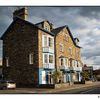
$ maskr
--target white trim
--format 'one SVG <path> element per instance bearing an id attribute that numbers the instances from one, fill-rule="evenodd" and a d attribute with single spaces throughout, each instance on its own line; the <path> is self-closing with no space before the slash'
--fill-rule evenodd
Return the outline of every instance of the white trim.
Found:
<path id="1" fill-rule="evenodd" d="M 33 58 L 34 60 L 33 56 L 33 53 L 30 53 L 29 56 L 29 64 L 33 64 Z"/>
<path id="2" fill-rule="evenodd" d="M 47 35 L 42 35 L 42 47 L 50 47 L 49 44 L 49 38 L 53 39 L 52 40 L 52 48 L 54 48 L 54 37 Z M 45 38 L 46 36 L 46 41 L 47 41 L 45 46 Z"/>
<path id="3" fill-rule="evenodd" d="M 43 67 L 47 67 L 50 68 L 48 67 L 52 68 L 50 67 L 54 68 L 55 66 L 54 67 L 55 63 L 54 58 L 54 54 L 47 53 L 43 53 Z M 49 55 L 52 55 L 53 57 L 53 63 L 49 63 Z M 44 55 L 47 55 L 47 63 L 45 63 L 44 59 L 45 61 L 44 56 Z"/>
<path id="4" fill-rule="evenodd" d="M 9 67 L 9 57 L 6 57 L 6 66 Z"/>

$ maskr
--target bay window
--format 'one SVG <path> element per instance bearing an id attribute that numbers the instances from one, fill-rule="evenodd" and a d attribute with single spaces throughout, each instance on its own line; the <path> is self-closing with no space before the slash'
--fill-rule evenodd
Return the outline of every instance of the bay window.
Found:
<path id="1" fill-rule="evenodd" d="M 43 40 L 44 44 L 44 47 L 48 46 L 47 45 L 47 36 L 44 36 L 44 42 Z"/>
<path id="2" fill-rule="evenodd" d="M 49 63 L 53 63 L 53 55 L 49 55 Z"/>
<path id="3" fill-rule="evenodd" d="M 50 62 L 50 64 L 54 63 L 54 55 L 52 54 L 44 53 L 43 56 L 43 63 L 45 64 L 49 64 Z"/>
<path id="4" fill-rule="evenodd" d="M 44 63 L 48 63 L 48 55 L 46 54 L 44 54 Z"/>
<path id="5" fill-rule="evenodd" d="M 49 47 L 53 47 L 53 38 L 49 37 L 48 40 L 49 38 L 48 43 L 49 41 Z"/>
<path id="6" fill-rule="evenodd" d="M 54 43 L 53 37 L 47 35 L 43 35 L 42 42 L 43 43 L 43 47 L 53 47 Z"/>

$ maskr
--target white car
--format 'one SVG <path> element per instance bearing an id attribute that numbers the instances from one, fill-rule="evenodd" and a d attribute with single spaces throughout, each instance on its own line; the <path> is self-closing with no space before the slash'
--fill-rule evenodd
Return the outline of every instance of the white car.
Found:
<path id="1" fill-rule="evenodd" d="M 0 89 L 15 89 L 16 87 L 16 83 L 11 80 L 0 80 Z"/>

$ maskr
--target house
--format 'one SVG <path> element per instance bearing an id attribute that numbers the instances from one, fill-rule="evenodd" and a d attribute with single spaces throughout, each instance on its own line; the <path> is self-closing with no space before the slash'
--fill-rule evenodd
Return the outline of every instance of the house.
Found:
<path id="1" fill-rule="evenodd" d="M 82 70 L 82 66 L 80 52 L 80 48 L 82 47 L 78 46 L 79 39 L 77 38 L 73 38 L 73 37 L 68 26 L 63 26 L 52 30 L 52 31 L 55 35 L 55 57 L 56 61 L 55 65 L 57 69 L 62 71 L 62 82 L 65 83 L 70 82 L 81 81 L 81 76 L 80 74 Z"/>
<path id="2" fill-rule="evenodd" d="M 74 81 L 80 81 L 80 74 L 82 66 L 81 65 L 80 47 L 78 45 L 79 39 L 77 38 L 73 38 L 73 37 L 68 27 L 69 26 L 65 26 L 53 29 L 53 24 L 46 20 L 38 23 L 34 24 L 28 21 L 27 20 L 28 15 L 27 8 L 21 8 L 19 9 L 14 11 L 13 16 L 13 20 L 9 27 L 8 28 L 4 33 L 1 38 L 2 41 L 3 39 L 3 74 L 6 79 L 10 79 L 14 80 L 17 84 L 18 85 L 24 84 L 25 85 L 30 85 L 39 86 L 45 84 L 54 84 L 52 76 L 53 72 L 57 69 L 62 71 L 63 77 L 63 82 L 67 82 L 71 80 Z"/>
<path id="3" fill-rule="evenodd" d="M 100 81 L 100 67 L 99 69 L 93 70 L 93 74 L 96 80 Z"/>
<path id="4" fill-rule="evenodd" d="M 82 67 L 83 72 L 87 72 L 89 76 L 89 80 L 93 80 L 93 66 L 89 66 L 85 64 L 83 68 Z"/>

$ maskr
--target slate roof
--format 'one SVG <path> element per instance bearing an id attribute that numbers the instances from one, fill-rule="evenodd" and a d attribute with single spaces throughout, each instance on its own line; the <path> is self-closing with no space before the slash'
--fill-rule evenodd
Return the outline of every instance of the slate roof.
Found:
<path id="1" fill-rule="evenodd" d="M 50 26 L 51 24 L 48 20 L 44 20 L 44 21 L 42 21 L 38 23 L 34 24 L 36 25 L 43 24 L 45 21 L 48 22 Z"/>
<path id="2" fill-rule="evenodd" d="M 32 26 L 45 32 L 53 36 L 55 36 L 62 30 L 64 29 L 62 28 L 66 28 L 68 31 L 71 38 L 73 42 L 76 47 L 81 48 L 80 46 L 76 45 L 74 38 L 75 39 L 74 37 L 73 39 L 72 33 L 70 31 L 69 27 L 67 25 L 59 27 L 54 29 L 50 32 L 44 29 L 37 26 L 37 24 L 38 24 L 40 23 L 34 24 L 32 23 L 23 19 L 19 17 L 17 17 L 16 20 L 13 21 L 4 33 L 1 37 L 1 41 L 5 36 L 8 31 L 9 31 L 16 22 L 18 20 L 20 20 L 26 23 L 27 24 L 31 25 Z M 41 23 L 44 21 L 40 22 Z M 49 21 L 48 20 L 48 22 L 49 22 Z"/>
<path id="3" fill-rule="evenodd" d="M 52 30 L 52 33 L 56 34 L 55 35 L 61 31 L 62 29 L 66 27 L 67 26 L 62 26 L 60 27 L 59 27 L 55 29 Z"/>
<path id="4" fill-rule="evenodd" d="M 64 26 L 62 26 L 52 30 L 52 34 L 53 32 L 55 36 L 56 35 L 65 28 L 67 29 L 71 38 L 73 42 L 76 47 L 81 48 L 81 47 L 76 44 L 75 41 L 76 38 L 73 38 L 73 36 L 68 26 L 66 25 Z"/>
<path id="5" fill-rule="evenodd" d="M 16 21 L 20 20 L 28 24 L 41 30 L 53 36 L 55 35 L 53 33 L 46 30 L 42 28 L 41 28 L 34 24 L 19 17 L 17 17 L 16 20 L 15 20 L 11 23 L 7 29 L 1 37 L 2 40 L 5 35 L 11 28 L 16 22 Z"/>

